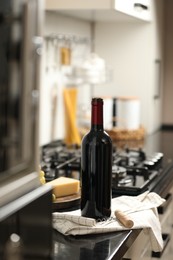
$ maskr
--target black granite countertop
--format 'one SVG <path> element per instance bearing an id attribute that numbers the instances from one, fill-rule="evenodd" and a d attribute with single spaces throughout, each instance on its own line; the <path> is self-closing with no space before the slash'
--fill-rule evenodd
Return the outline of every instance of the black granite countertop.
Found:
<path id="1" fill-rule="evenodd" d="M 55 231 L 54 234 L 54 260 L 65 260 L 69 259 L 74 260 L 80 259 L 81 260 L 88 260 L 97 259 L 102 260 L 107 259 L 121 259 L 125 253 L 132 244 L 140 232 L 142 230 L 131 230 L 127 231 L 105 234 L 94 235 L 72 236 L 65 236 Z"/>
<path id="2" fill-rule="evenodd" d="M 78 236 L 65 236 L 56 231 L 53 232 L 54 247 L 53 250 L 53 259 L 56 260 L 69 260 L 67 259 L 74 260 L 82 259 L 89 260 L 115 259 L 118 260 L 123 259 L 123 256 L 130 247 L 137 237 L 142 230 L 130 230 L 128 231 L 118 232 L 106 234 Z M 146 138 L 143 144 L 143 148 L 147 153 L 160 152 L 164 152 L 164 164 L 170 164 L 172 168 L 165 172 L 165 174 L 160 176 L 152 186 L 151 190 L 156 192 L 164 198 L 173 184 L 173 131 L 159 131 L 151 135 Z"/>

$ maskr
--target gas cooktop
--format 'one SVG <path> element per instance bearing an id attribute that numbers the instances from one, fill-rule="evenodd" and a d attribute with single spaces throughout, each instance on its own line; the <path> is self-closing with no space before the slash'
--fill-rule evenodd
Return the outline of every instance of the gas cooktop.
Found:
<path id="1" fill-rule="evenodd" d="M 144 150 L 140 149 L 131 149 L 127 148 L 119 150 L 114 145 L 113 150 L 113 155 L 112 178 L 112 193 L 115 195 L 137 195 L 149 189 L 151 185 L 154 181 L 163 171 L 163 153 L 158 152 L 150 155 L 146 154 Z M 72 177 L 80 180 L 80 156 L 81 152 L 79 146 L 75 145 L 69 148 L 60 140 L 58 140 L 42 147 L 41 148 L 41 167 L 45 173 L 45 177 L 47 182 L 61 176 Z"/>

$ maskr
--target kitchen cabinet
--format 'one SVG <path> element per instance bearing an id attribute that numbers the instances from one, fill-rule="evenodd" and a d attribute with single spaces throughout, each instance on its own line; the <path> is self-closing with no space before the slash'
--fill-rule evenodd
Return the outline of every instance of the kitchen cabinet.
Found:
<path id="1" fill-rule="evenodd" d="M 71 15 L 85 19 L 103 20 L 102 19 L 109 21 L 110 20 L 126 20 L 128 16 L 137 18 L 142 20 L 149 21 L 151 20 L 151 13 L 150 4 L 151 0 L 123 0 L 125 1 L 119 0 L 100 0 L 102 1 L 96 0 L 95 1 L 89 0 L 90 1 L 74 0 L 70 1 L 66 0 L 62 1 L 63 0 L 46 0 L 45 9 L 50 11 L 54 11 L 63 10 L 66 14 L 69 10 Z M 80 14 L 79 12 L 80 9 Z"/>
<path id="2" fill-rule="evenodd" d="M 86 1 L 80 0 L 70 0 L 72 1 L 66 0 L 46 0 L 45 2 L 46 10 L 52 10 L 69 9 L 110 9 L 112 5 L 111 0 L 90 0 Z"/>
<path id="3" fill-rule="evenodd" d="M 135 17 L 143 20 L 150 21 L 151 19 L 151 1 L 149 0 L 123 0 L 125 1 L 120 0 L 116 0 L 115 2 L 114 0 L 114 9 L 121 12 Z"/>
<path id="4" fill-rule="evenodd" d="M 152 251 L 150 242 L 148 239 L 148 237 L 144 231 L 141 232 L 133 244 L 129 249 L 124 256 L 126 260 L 127 259 L 131 259 L 135 260 L 139 259 L 148 260 L 162 258 L 160 259 L 173 259 L 171 258 L 170 258 L 171 248 L 172 248 L 171 243 L 173 241 L 170 241 L 172 234 L 172 217 L 173 205 L 172 196 L 173 188 L 171 188 L 171 189 L 165 197 L 165 202 L 158 208 L 158 212 L 161 225 L 163 242 L 163 248 L 162 252 L 154 252 Z"/>

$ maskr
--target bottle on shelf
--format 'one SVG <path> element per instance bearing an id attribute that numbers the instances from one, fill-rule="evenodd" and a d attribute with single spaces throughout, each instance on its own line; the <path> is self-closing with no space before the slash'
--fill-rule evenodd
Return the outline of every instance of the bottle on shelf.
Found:
<path id="1" fill-rule="evenodd" d="M 92 104 L 91 115 L 91 128 L 89 132 L 83 138 L 81 144 L 81 212 L 82 216 L 98 219 L 101 219 L 109 217 L 111 213 L 111 204 L 112 192 L 111 188 L 112 174 L 112 141 L 109 135 L 104 131 L 103 124 L 103 99 L 99 98 L 93 98 L 91 104 Z"/>

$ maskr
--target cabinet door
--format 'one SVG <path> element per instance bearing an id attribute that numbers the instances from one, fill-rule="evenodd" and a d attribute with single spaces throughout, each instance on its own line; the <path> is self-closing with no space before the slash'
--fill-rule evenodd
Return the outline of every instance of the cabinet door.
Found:
<path id="1" fill-rule="evenodd" d="M 114 7 L 116 10 L 121 12 L 135 17 L 143 20 L 150 21 L 151 19 L 151 9 L 150 0 L 115 0 L 114 5 Z"/>

